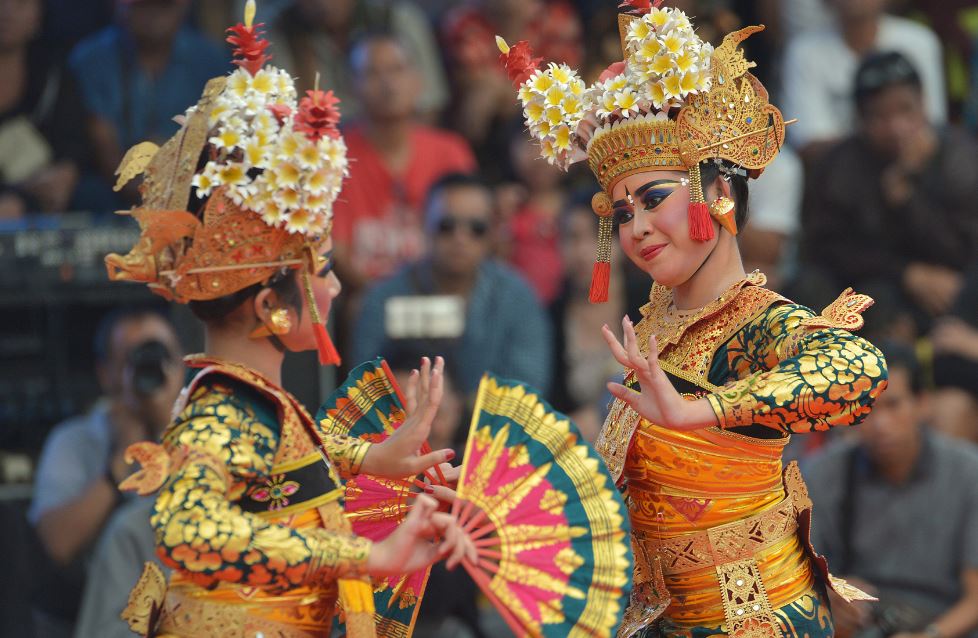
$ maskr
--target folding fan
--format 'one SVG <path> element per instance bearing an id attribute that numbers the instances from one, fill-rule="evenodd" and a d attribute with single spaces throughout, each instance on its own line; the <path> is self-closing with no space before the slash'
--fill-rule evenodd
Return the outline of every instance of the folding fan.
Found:
<path id="1" fill-rule="evenodd" d="M 613 635 L 625 611 L 631 587 L 632 561 L 626 507 L 603 463 L 567 417 L 555 411 L 527 386 L 486 375 L 480 385 L 453 509 L 454 514 L 478 547 L 478 564 L 463 561 L 463 565 L 517 636 L 563 638 L 570 636 L 605 637 Z"/>
<path id="2" fill-rule="evenodd" d="M 328 434 L 342 434 L 377 442 L 386 440 L 406 418 L 403 397 L 389 368 L 383 359 L 377 359 L 353 369 L 346 381 L 319 410 L 315 421 Z M 410 508 L 409 499 L 416 494 L 411 488 L 425 486 L 419 479 L 395 480 L 358 474 L 346 482 L 344 508 L 355 534 L 374 540 L 383 540 L 402 522 Z M 389 578 L 375 588 L 374 597 L 379 635 L 411 636 L 430 568 L 409 575 Z M 438 470 L 437 475 L 429 472 L 425 475 L 432 484 L 446 484 Z M 430 452 L 427 442 L 420 453 Z"/>

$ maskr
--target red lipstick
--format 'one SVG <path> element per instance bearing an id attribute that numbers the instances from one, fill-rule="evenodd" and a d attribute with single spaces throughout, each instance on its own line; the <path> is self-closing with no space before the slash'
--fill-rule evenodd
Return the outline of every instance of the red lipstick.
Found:
<path id="1" fill-rule="evenodd" d="M 656 257 L 668 244 L 656 244 L 645 248 L 640 251 L 640 256 L 647 261 L 650 261 Z"/>

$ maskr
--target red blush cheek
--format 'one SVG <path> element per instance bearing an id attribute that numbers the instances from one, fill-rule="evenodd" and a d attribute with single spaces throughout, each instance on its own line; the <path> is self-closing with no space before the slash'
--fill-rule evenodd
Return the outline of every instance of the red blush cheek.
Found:
<path id="1" fill-rule="evenodd" d="M 658 230 L 672 240 L 688 236 L 688 223 L 686 206 L 670 206 L 668 209 L 660 211 L 657 216 L 655 221 L 655 225 Z"/>

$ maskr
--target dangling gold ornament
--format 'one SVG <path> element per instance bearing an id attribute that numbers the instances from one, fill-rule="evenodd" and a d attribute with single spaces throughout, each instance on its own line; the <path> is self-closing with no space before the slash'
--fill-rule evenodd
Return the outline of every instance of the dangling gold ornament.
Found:
<path id="1" fill-rule="evenodd" d="M 710 215 L 715 220 L 733 236 L 738 235 L 738 230 L 735 215 L 735 202 L 731 199 L 721 195 L 710 204 Z"/>
<path id="2" fill-rule="evenodd" d="M 292 329 L 292 322 L 289 311 L 284 308 L 278 308 L 270 313 L 268 323 L 264 323 L 253 331 L 250 335 L 251 338 L 256 339 L 262 338 L 274 335 L 277 336 L 288 334 Z"/>

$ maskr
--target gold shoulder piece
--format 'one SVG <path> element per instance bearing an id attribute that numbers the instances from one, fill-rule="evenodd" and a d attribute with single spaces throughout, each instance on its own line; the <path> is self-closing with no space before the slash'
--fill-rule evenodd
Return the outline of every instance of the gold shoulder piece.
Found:
<path id="1" fill-rule="evenodd" d="M 160 148 L 153 142 L 144 141 L 132 147 L 127 151 L 115 173 L 118 178 L 113 190 L 118 192 L 131 180 L 144 172 Z"/>
<path id="2" fill-rule="evenodd" d="M 130 593 L 127 605 L 119 616 L 127 622 L 131 630 L 141 636 L 150 636 L 155 635 L 155 631 L 162 609 L 166 592 L 166 579 L 160 567 L 155 563 L 147 562 L 137 583 Z"/>
<path id="3" fill-rule="evenodd" d="M 799 325 L 814 328 L 839 328 L 851 331 L 857 330 L 865 324 L 861 313 L 873 305 L 873 299 L 866 295 L 856 293 L 850 288 L 846 288 L 838 298 L 824 309 L 821 314 L 801 321 Z"/>
<path id="4" fill-rule="evenodd" d="M 141 496 L 145 496 L 154 492 L 162 486 L 169 474 L 170 464 L 169 454 L 163 446 L 152 442 L 140 442 L 129 446 L 125 452 L 124 460 L 130 464 L 137 460 L 141 466 L 139 470 L 127 478 L 119 485 L 119 489 L 125 491 L 134 491 Z"/>

